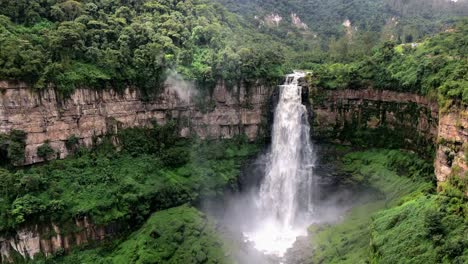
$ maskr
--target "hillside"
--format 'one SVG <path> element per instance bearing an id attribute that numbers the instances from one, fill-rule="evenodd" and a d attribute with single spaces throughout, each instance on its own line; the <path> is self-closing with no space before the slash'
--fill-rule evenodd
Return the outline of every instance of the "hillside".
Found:
<path id="1" fill-rule="evenodd" d="M 468 14 L 467 1 L 448 2 L 440 0 L 430 2 L 413 0 L 408 2 L 396 1 L 238 1 L 219 0 L 223 5 L 210 0 L 174 1 L 121 1 L 117 3 L 100 0 L 69 1 L 51 0 L 18 1 L 0 1 L 0 80 L 25 80 L 37 89 L 42 89 L 52 84 L 64 94 L 69 94 L 77 87 L 108 88 L 120 88 L 134 85 L 149 95 L 159 91 L 170 70 L 176 70 L 187 79 L 196 81 L 200 87 L 212 87 L 220 78 L 233 83 L 261 81 L 274 82 L 287 72 L 305 62 L 347 61 L 368 55 L 374 46 L 386 40 L 401 42 L 412 42 L 450 27 L 461 16 Z"/>
<path id="2" fill-rule="evenodd" d="M 290 24 L 297 26 L 302 26 L 294 22 L 293 14 L 300 18 L 307 28 L 302 28 L 311 32 L 318 38 L 325 42 L 329 41 L 333 38 L 338 39 L 350 31 L 361 32 L 370 32 L 376 34 L 375 39 L 388 40 L 392 39 L 396 41 L 409 42 L 416 41 L 424 36 L 438 32 L 450 25 L 458 17 L 468 15 L 468 1 L 436 0 L 412 0 L 408 1 L 398 0 L 332 0 L 328 1 L 310 0 L 277 1 L 273 0 L 262 1 L 250 0 L 232 1 L 228 0 L 218 0 L 227 6 L 229 10 L 241 14 L 254 24 L 261 25 L 273 14 L 277 14 L 281 17 L 280 26 Z"/>
<path id="3" fill-rule="evenodd" d="M 468 105 L 468 79 L 467 75 L 468 33 L 468 20 L 465 19 L 450 29 L 417 43 L 397 45 L 393 42 L 385 42 L 375 49 L 369 57 L 348 63 L 335 63 L 313 64 L 307 66 L 313 70 L 313 78 L 316 86 L 331 90 L 340 89 L 360 89 L 370 87 L 381 90 L 394 90 L 402 92 L 411 92 L 427 96 L 431 98 L 438 98 L 441 108 L 448 109 L 452 105 Z"/>
<path id="4" fill-rule="evenodd" d="M 280 67 L 285 62 L 284 46 L 272 40 L 270 36 L 258 33 L 248 26 L 241 25 L 241 20 L 218 4 L 208 0 L 180 1 L 123 1 L 118 3 L 106 1 L 50 1 L 36 0 L 22 2 L 0 1 L 0 80 L 25 80 L 37 89 L 42 89 L 53 83 L 62 93 L 67 94 L 77 87 L 108 88 L 117 88 L 129 85 L 135 86 L 149 94 L 160 90 L 167 74 L 167 70 L 176 70 L 187 79 L 195 80 L 202 86 L 211 86 L 220 78 L 230 81 L 244 80 L 251 81 L 258 79 L 271 80 L 284 74 Z"/>

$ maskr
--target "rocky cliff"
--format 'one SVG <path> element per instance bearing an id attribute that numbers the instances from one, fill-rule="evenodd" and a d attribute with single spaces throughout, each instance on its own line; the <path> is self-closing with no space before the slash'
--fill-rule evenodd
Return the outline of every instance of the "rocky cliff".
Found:
<path id="1" fill-rule="evenodd" d="M 231 138 L 236 135 L 245 134 L 250 140 L 254 140 L 259 134 L 263 133 L 262 128 L 267 116 L 265 110 L 269 105 L 270 96 L 274 89 L 260 85 L 248 89 L 244 87 L 234 87 L 230 89 L 222 83 L 216 86 L 212 95 L 195 98 L 186 102 L 179 97 L 172 87 L 168 87 L 158 96 L 151 100 L 144 100 L 138 90 L 128 88 L 120 93 L 112 90 L 99 91 L 88 89 L 78 89 L 68 98 L 60 100 L 54 89 L 50 89 L 38 92 L 30 89 L 23 83 L 0 82 L 0 133 L 7 133 L 13 130 L 21 130 L 27 133 L 24 165 L 43 161 L 37 154 L 37 148 L 46 142 L 57 152 L 59 157 L 63 158 L 67 156 L 66 140 L 73 136 L 77 137 L 82 145 L 90 146 L 96 138 L 117 131 L 122 128 L 150 125 L 154 121 L 161 125 L 170 119 L 183 120 L 180 130 L 180 136 L 185 137 L 195 134 L 202 138 Z"/>
<path id="2" fill-rule="evenodd" d="M 71 136 L 77 136 L 83 145 L 91 145 L 96 137 L 115 132 L 122 128 L 151 125 L 152 120 L 162 124 L 171 119 L 181 120 L 180 135 L 186 137 L 194 133 L 202 138 L 229 138 L 243 133 L 251 140 L 266 132 L 270 108 L 275 99 L 275 89 L 259 85 L 250 89 L 244 87 L 229 89 L 223 84 L 217 85 L 212 94 L 203 98 L 203 103 L 185 102 L 169 87 L 154 100 L 144 100 L 137 90 L 127 89 L 122 92 L 80 89 L 65 100 L 59 99 L 53 89 L 37 93 L 20 83 L 4 83 L 0 84 L 0 132 L 5 133 L 17 129 L 27 132 L 25 164 L 30 164 L 41 161 L 35 151 L 47 140 L 63 159 L 68 153 L 64 142 Z M 468 153 L 468 109 L 455 109 L 440 113 L 436 102 L 415 94 L 370 90 L 347 90 L 327 91 L 310 88 L 304 90 L 303 99 L 310 99 L 312 129 L 314 138 L 331 140 L 343 143 L 364 144 L 404 144 L 400 147 L 410 148 L 430 156 L 436 147 L 435 170 L 438 181 L 443 183 L 454 174 L 466 178 Z M 93 225 L 85 218 L 76 221 L 68 231 L 53 224 L 49 226 L 30 226 L 4 238 L 0 237 L 0 250 L 2 261 L 10 261 L 16 253 L 24 257 L 41 252 L 47 255 L 92 241 L 98 241 L 115 234 L 118 227 Z"/>
<path id="3" fill-rule="evenodd" d="M 8 238 L 0 237 L 0 263 L 8 263 L 13 262 L 18 259 L 29 259 L 33 258 L 40 253 L 46 256 L 63 251 L 68 251 L 73 247 L 87 244 L 93 241 L 100 241 L 117 234 L 120 228 L 118 225 L 101 226 L 93 225 L 85 216 L 84 218 L 75 220 L 74 224 L 66 230 L 54 224 L 47 226 L 42 226 L 36 225 L 18 230 L 14 236 L 9 236 Z"/>
<path id="4" fill-rule="evenodd" d="M 328 91 L 310 87 L 309 96 L 312 107 L 312 132 L 314 138 L 330 140 L 342 143 L 349 143 L 367 146 L 390 146 L 412 149 L 429 158 L 434 158 L 435 175 L 439 184 L 444 183 L 452 177 L 457 177 L 466 182 L 468 175 L 468 108 L 453 108 L 448 111 L 439 111 L 437 101 L 416 94 L 402 93 L 390 91 L 365 89 L 361 90 L 342 90 Z M 467 189 L 464 194 L 468 196 Z"/>
<path id="5" fill-rule="evenodd" d="M 434 145 L 438 134 L 438 106 L 436 102 L 419 95 L 381 90 L 362 89 L 364 90 L 338 90 L 332 91 L 312 90 L 310 96 L 313 108 L 313 136 L 317 138 L 330 138 L 343 143 L 349 142 L 366 146 L 372 145 L 377 146 L 385 146 L 389 144 L 396 147 L 408 147 L 421 151 L 421 146 Z"/>
<path id="6" fill-rule="evenodd" d="M 439 136 L 435 162 L 435 170 L 438 182 L 444 182 L 453 176 L 459 177 L 465 180 L 468 180 L 468 108 L 464 107 L 465 108 L 455 108 L 440 114 L 438 130 Z M 468 195 L 468 190 L 465 190 L 465 195 Z"/>

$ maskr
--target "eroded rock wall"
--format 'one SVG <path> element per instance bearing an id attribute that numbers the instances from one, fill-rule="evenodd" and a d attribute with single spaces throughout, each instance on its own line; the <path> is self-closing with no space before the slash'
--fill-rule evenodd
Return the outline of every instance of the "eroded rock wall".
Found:
<path id="1" fill-rule="evenodd" d="M 0 263 L 7 263 L 14 262 L 15 258 L 26 259 L 33 259 L 36 255 L 40 253 L 47 256 L 60 251 L 69 251 L 74 247 L 87 244 L 92 241 L 100 241 L 113 236 L 118 233 L 119 229 L 118 225 L 101 226 L 93 225 L 85 216 L 83 219 L 75 220 L 74 224 L 68 228 L 70 230 L 65 230 L 54 224 L 47 226 L 43 226 L 35 225 L 27 227 L 17 231 L 15 235 L 5 238 L 0 236 Z"/>
<path id="2" fill-rule="evenodd" d="M 0 133 L 7 133 L 13 130 L 21 130 L 27 132 L 26 147 L 26 152 L 24 164 L 31 164 L 43 161 L 37 154 L 37 148 L 47 141 L 61 159 L 69 155 L 65 143 L 70 136 L 76 136 L 83 145 L 90 146 L 95 138 L 117 131 L 122 128 L 150 125 L 154 121 L 163 124 L 172 119 L 183 120 L 180 135 L 184 137 L 195 134 L 202 138 L 231 138 L 236 135 L 245 134 L 251 141 L 264 132 L 261 126 L 265 124 L 270 97 L 275 88 L 259 85 L 249 88 L 243 87 L 234 87 L 230 89 L 222 83 L 216 86 L 212 95 L 187 102 L 180 99 L 171 87 L 167 87 L 158 97 L 151 100 L 144 100 L 137 89 L 126 89 L 120 93 L 112 90 L 99 91 L 88 89 L 77 89 L 68 99 L 59 99 L 54 89 L 49 89 L 39 92 L 31 90 L 23 83 L 0 82 Z"/>
<path id="3" fill-rule="evenodd" d="M 364 89 L 362 90 L 338 90 L 334 91 L 312 90 L 310 94 L 313 108 L 313 136 L 317 138 L 324 138 L 333 139 L 342 143 L 354 140 L 358 137 L 357 131 L 367 131 L 361 140 L 365 142 L 372 140 L 370 130 L 380 134 L 386 131 L 387 135 L 379 134 L 377 140 L 384 140 L 388 137 L 398 136 L 407 146 L 416 149 L 425 144 L 435 145 L 438 133 L 438 106 L 436 102 L 419 95 L 381 90 Z"/>
<path id="4" fill-rule="evenodd" d="M 313 115 L 311 124 L 313 136 L 318 139 L 325 139 L 341 143 L 348 143 L 360 136 L 360 143 L 370 143 L 376 135 L 371 133 L 356 134 L 356 131 L 373 131 L 377 133 L 387 133 L 380 136 L 377 140 L 385 140 L 385 137 L 393 137 L 389 140 L 404 140 L 402 147 L 412 149 L 428 157 L 434 157 L 435 174 L 439 184 L 445 182 L 451 177 L 458 177 L 466 181 L 468 174 L 468 109 L 464 107 L 454 107 L 448 111 L 439 111 L 438 102 L 416 94 L 400 93 L 392 91 L 365 89 L 361 90 L 344 90 L 328 91 L 310 87 L 310 97 Z M 468 196 L 468 190 L 465 190 L 464 194 Z"/>
<path id="5" fill-rule="evenodd" d="M 449 111 L 440 113 L 438 135 L 439 133 L 438 145 L 435 162 L 435 170 L 438 182 L 445 182 L 449 177 L 454 176 L 464 178 L 468 177 L 468 109 L 466 108 L 454 108 Z M 468 197 L 468 190 L 465 190 L 465 193 Z"/>

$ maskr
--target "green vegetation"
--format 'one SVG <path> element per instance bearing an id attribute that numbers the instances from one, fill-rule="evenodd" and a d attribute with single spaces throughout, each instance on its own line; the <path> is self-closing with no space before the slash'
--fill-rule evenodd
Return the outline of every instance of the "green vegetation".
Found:
<path id="1" fill-rule="evenodd" d="M 20 165 L 24 162 L 26 133 L 22 131 L 17 130 L 13 130 L 8 134 L 0 134 L 0 166 L 13 165 Z"/>
<path id="2" fill-rule="evenodd" d="M 375 215 L 372 228 L 372 237 L 371 244 L 373 261 L 377 263 L 464 263 L 468 262 L 468 220 L 466 216 L 468 212 L 467 202 L 461 198 L 457 198 L 444 196 L 419 194 L 419 195 L 397 207 L 380 212 Z"/>
<path id="3" fill-rule="evenodd" d="M 56 154 L 52 147 L 49 144 L 49 142 L 47 142 L 42 145 L 38 147 L 37 152 L 38 157 L 45 159 L 43 160 L 48 160 L 54 158 L 54 154 Z"/>
<path id="4" fill-rule="evenodd" d="M 468 19 L 458 23 L 456 27 L 443 33 L 439 34 L 413 46 L 409 44 L 398 45 L 393 42 L 387 42 L 381 45 L 370 57 L 346 64 L 341 63 L 317 65 L 309 65 L 313 70 L 315 85 L 327 89 L 341 89 L 348 88 L 355 89 L 371 87 L 377 89 L 383 89 L 416 93 L 439 99 L 440 106 L 446 108 L 453 104 L 468 105 L 468 60 L 467 56 L 468 30 Z"/>
<path id="5" fill-rule="evenodd" d="M 122 146 L 122 151 L 118 153 L 108 139 L 92 150 L 80 149 L 74 156 L 64 160 L 56 160 L 43 165 L 11 171 L 4 169 L 0 169 L 0 233 L 12 231 L 25 224 L 69 223 L 73 219 L 87 215 L 95 224 L 123 223 L 127 222 L 133 226 L 144 221 L 150 213 L 187 203 L 195 203 L 203 198 L 216 198 L 223 194 L 225 189 L 237 189 L 237 178 L 242 161 L 256 152 L 257 146 L 247 143 L 242 138 L 230 141 L 214 141 L 184 140 L 176 139 L 174 131 L 168 126 L 149 129 L 125 129 L 119 136 Z"/>
<path id="6" fill-rule="evenodd" d="M 391 40 L 401 43 L 408 43 L 420 41 L 424 37 L 441 31 L 453 23 L 457 18 L 468 15 L 468 4 L 463 1 L 454 2 L 443 0 L 332 0 L 325 1 L 317 0 L 293 0 L 287 1 L 265 0 L 217 0 L 226 5 L 228 9 L 245 17 L 247 21 L 260 28 L 261 32 L 279 37 L 298 50 L 303 50 L 295 60 L 296 63 L 307 62 L 322 62 L 326 60 L 341 61 L 350 61 L 369 54 L 373 46 L 381 42 Z M 304 23 L 308 26 L 308 30 L 302 30 L 293 25 L 292 13 L 297 14 Z M 268 24 L 264 19 L 271 14 L 279 14 L 283 20 L 277 25 L 273 23 Z M 343 24 L 346 19 L 351 23 L 350 28 L 346 28 Z"/>
<path id="7" fill-rule="evenodd" d="M 343 142 L 348 142 L 355 146 L 366 148 L 410 149 L 415 151 L 422 156 L 428 159 L 433 159 L 435 154 L 435 146 L 433 141 L 428 132 L 419 132 L 415 133 L 415 128 L 419 127 L 421 120 L 426 120 L 430 122 L 430 126 L 435 126 L 437 121 L 433 119 L 431 108 L 414 102 L 399 102 L 369 101 L 365 100 L 361 103 L 353 105 L 345 100 L 340 100 L 332 102 L 334 110 L 338 115 L 337 119 L 343 120 L 332 126 L 322 126 L 320 118 L 315 118 L 313 125 L 313 135 L 317 138 L 322 138 L 326 140 L 337 139 Z M 326 107 L 320 100 L 324 90 L 318 90 L 309 97 L 314 105 Z"/>
<path id="8" fill-rule="evenodd" d="M 311 69 L 309 80 L 316 87 L 330 90 L 371 88 L 416 93 L 438 100 L 443 112 L 454 106 L 468 107 L 468 19 L 468 2 L 437 0 L 295 0 L 291 1 L 255 0 L 116 0 L 0 0 L 0 81 L 23 81 L 38 91 L 54 86 L 61 97 L 69 95 L 78 87 L 121 90 L 126 87 L 137 87 L 146 99 L 160 92 L 168 75 L 174 71 L 197 84 L 201 94 L 208 95 L 219 80 L 224 80 L 228 86 L 261 82 L 273 84 L 294 68 Z M 218 199 L 227 191 L 238 188 L 237 178 L 244 161 L 258 151 L 258 147 L 241 137 L 232 140 L 214 141 L 178 138 L 175 122 L 164 126 L 124 129 L 117 134 L 97 139 L 92 149 L 80 148 L 80 139 L 72 135 L 66 142 L 66 148 L 72 155 L 64 160 L 53 160 L 56 154 L 48 141 L 39 147 L 36 154 L 46 162 L 32 167 L 20 167 L 24 162 L 26 134 L 20 130 L 0 135 L 0 234 L 8 236 L 24 226 L 57 224 L 66 235 L 75 231 L 74 220 L 86 216 L 95 224 L 105 226 L 116 224 L 123 227 L 115 241 L 104 241 L 97 249 L 82 251 L 65 257 L 61 249 L 52 257 L 37 256 L 37 263 L 226 263 L 226 249 L 208 218 L 192 207 L 204 199 Z M 311 227 L 315 248 L 313 263 L 468 263 L 467 175 L 463 178 L 452 176 L 434 192 L 433 167 L 413 153 L 394 150 L 370 150 L 346 154 L 341 161 L 349 176 L 344 183 L 354 187 L 372 189 L 373 200 L 353 208 L 342 222 L 336 225 Z M 435 152 L 426 138 L 408 135 L 414 132 L 397 127 L 391 131 L 384 127 L 372 128 L 353 122 L 331 136 L 360 147 L 407 148 L 404 138 L 410 138 L 426 158 Z M 413 114 L 420 109 L 413 103 L 394 116 L 405 123 L 412 123 Z M 308 28 L 293 25 L 292 13 L 299 15 Z M 284 18 L 279 24 L 264 19 L 275 12 Z M 203 112 L 213 108 L 213 102 L 195 102 Z M 370 110 L 362 115 L 366 122 L 379 114 Z M 468 146 L 463 145 L 465 155 L 468 160 Z M 342 24 L 349 19 L 351 26 Z"/>
<path id="9" fill-rule="evenodd" d="M 454 23 L 461 16 L 468 14 L 468 8 L 464 2 L 436 1 L 426 4 L 424 0 L 398 1 L 379 0 L 341 1 L 239 1 L 221 0 L 235 15 L 213 0 L 163 1 L 152 0 L 130 1 L 82 0 L 40 0 L 22 1 L 0 1 L 0 80 L 24 80 L 37 89 L 43 89 L 52 84 L 64 95 L 70 94 L 76 87 L 87 87 L 95 89 L 137 87 L 147 96 L 153 95 L 161 90 L 169 70 L 176 70 L 187 79 L 195 81 L 201 89 L 211 88 L 218 80 L 223 79 L 229 84 L 252 83 L 257 81 L 274 82 L 294 68 L 314 68 L 314 63 L 359 61 L 372 54 L 372 47 L 384 41 L 392 39 L 398 42 L 412 42 L 445 29 Z M 272 12 L 278 12 L 285 18 L 279 27 L 262 25 L 261 19 Z M 310 26 L 306 31 L 291 25 L 291 13 L 297 13 Z M 352 66 L 334 65 L 328 75 L 341 75 L 357 67 Z M 353 27 L 349 29 L 341 25 L 345 19 L 350 19 Z M 450 78 L 454 81 L 464 72 L 457 70 Z M 447 94 L 456 84 L 451 82 L 444 86 Z M 335 87 L 347 82 L 345 78 L 329 85 Z M 412 85 L 413 79 L 406 80 L 402 89 Z M 384 79 L 379 84 L 394 85 Z M 381 72 L 380 76 L 387 76 L 387 72 Z"/>
<path id="10" fill-rule="evenodd" d="M 66 257 L 60 257 L 45 263 L 64 263 L 71 264 L 94 263 L 114 263 L 118 264 L 137 263 L 214 263 L 222 264 L 231 262 L 224 255 L 228 251 L 223 242 L 216 233 L 212 222 L 203 214 L 191 207 L 185 205 L 158 212 L 152 215 L 141 228 L 122 241 L 118 241 L 110 244 L 106 247 L 79 252 Z M 43 263 L 41 260 L 35 263 Z"/>
<path id="11" fill-rule="evenodd" d="M 259 79 L 269 81 L 285 74 L 282 69 L 284 58 L 282 52 L 285 48 L 267 35 L 258 33 L 251 27 L 243 26 L 236 16 L 228 12 L 220 5 L 208 0 L 170 1 L 145 0 L 141 1 L 110 1 L 100 0 L 70 1 L 54 0 L 49 1 L 36 0 L 32 1 L 0 1 L 0 80 L 20 80 L 28 82 L 38 89 L 46 88 L 52 82 L 62 94 L 69 94 L 77 87 L 105 88 L 110 87 L 117 89 L 129 85 L 136 86 L 146 94 L 150 95 L 160 90 L 169 69 L 175 69 L 188 79 L 195 80 L 204 86 L 212 86 L 220 77 L 229 81 L 251 81 Z"/>
<path id="12" fill-rule="evenodd" d="M 344 169 L 350 173 L 349 182 L 373 188 L 379 192 L 370 201 L 354 208 L 345 216 L 344 220 L 336 225 L 314 226 L 310 228 L 314 248 L 313 263 L 465 263 L 468 256 L 466 249 L 467 245 L 468 220 L 466 217 L 468 210 L 465 196 L 450 196 L 445 193 L 435 194 L 431 167 L 426 161 L 419 159 L 416 155 L 395 150 L 369 150 L 371 151 L 353 152 L 343 157 Z"/>

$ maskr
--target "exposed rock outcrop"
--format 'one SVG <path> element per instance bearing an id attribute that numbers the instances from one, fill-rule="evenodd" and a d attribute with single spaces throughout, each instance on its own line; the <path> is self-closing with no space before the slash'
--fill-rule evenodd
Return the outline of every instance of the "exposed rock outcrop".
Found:
<path id="1" fill-rule="evenodd" d="M 329 91 L 317 90 L 311 91 L 311 97 L 313 108 L 313 136 L 317 138 L 330 138 L 343 143 L 351 139 L 347 137 L 350 131 L 355 132 L 358 130 L 369 130 L 384 129 L 390 133 L 389 135 L 397 135 L 401 137 L 409 147 L 418 148 L 418 145 L 424 143 L 432 145 L 436 143 L 438 132 L 438 107 L 437 102 L 429 100 L 422 96 L 412 94 L 381 90 L 363 89 L 365 90 L 343 90 Z"/>
<path id="2" fill-rule="evenodd" d="M 65 231 L 55 224 L 48 226 L 41 226 L 35 225 L 17 231 L 15 235 L 4 238 L 0 237 L 0 263 L 5 263 L 14 262 L 15 254 L 19 257 L 27 259 L 33 259 L 36 255 L 40 253 L 48 256 L 61 250 L 68 251 L 75 246 L 85 245 L 92 241 L 100 241 L 110 237 L 118 232 L 119 226 L 108 225 L 107 227 L 94 225 L 85 217 L 83 219 L 75 220 L 74 226 L 69 230 Z"/>
<path id="3" fill-rule="evenodd" d="M 445 182 L 452 176 L 466 179 L 468 172 L 468 108 L 455 108 L 445 112 L 440 112 L 437 101 L 416 94 L 402 93 L 391 91 L 366 89 L 360 90 L 344 90 L 328 91 L 312 88 L 309 93 L 313 108 L 312 129 L 313 136 L 318 139 L 327 139 L 341 143 L 349 142 L 350 136 L 354 137 L 357 130 L 373 130 L 377 133 L 387 130 L 389 136 L 397 136 L 404 141 L 404 148 L 410 148 L 430 158 L 435 152 L 434 166 L 435 174 L 439 183 Z M 362 134 L 364 141 L 371 141 L 372 133 Z M 464 193 L 468 196 L 468 189 Z M 428 148 L 433 146 L 433 151 Z"/>
<path id="4" fill-rule="evenodd" d="M 438 134 L 439 134 L 438 145 L 435 162 L 435 170 L 438 182 L 445 182 L 450 176 L 467 177 L 468 169 L 468 110 L 466 107 L 461 109 L 454 109 L 440 114 Z M 468 189 L 464 191 L 468 196 Z"/>
<path id="5" fill-rule="evenodd" d="M 184 137 L 195 134 L 202 138 L 231 138 L 236 135 L 245 134 L 250 140 L 254 140 L 259 134 L 263 133 L 262 126 L 265 122 L 266 114 L 265 107 L 268 107 L 273 88 L 260 85 L 247 89 L 246 87 L 234 87 L 230 89 L 222 83 L 216 86 L 212 95 L 202 98 L 203 103 L 186 102 L 179 99 L 173 90 L 168 87 L 158 97 L 151 100 L 144 100 L 138 90 L 128 88 L 120 93 L 113 90 L 98 91 L 89 89 L 77 89 L 68 99 L 59 99 L 53 88 L 38 92 L 30 90 L 24 83 L 16 83 L 0 82 L 0 133 L 7 133 L 13 130 L 21 130 L 27 132 L 26 147 L 26 152 L 24 164 L 31 164 L 43 161 L 37 154 L 37 148 L 47 141 L 61 159 L 68 155 L 65 141 L 72 136 L 79 138 L 81 144 L 88 146 L 93 145 L 93 140 L 107 134 L 115 132 L 122 128 L 150 125 L 154 121 L 163 124 L 173 118 L 184 121 L 179 134 Z"/>

